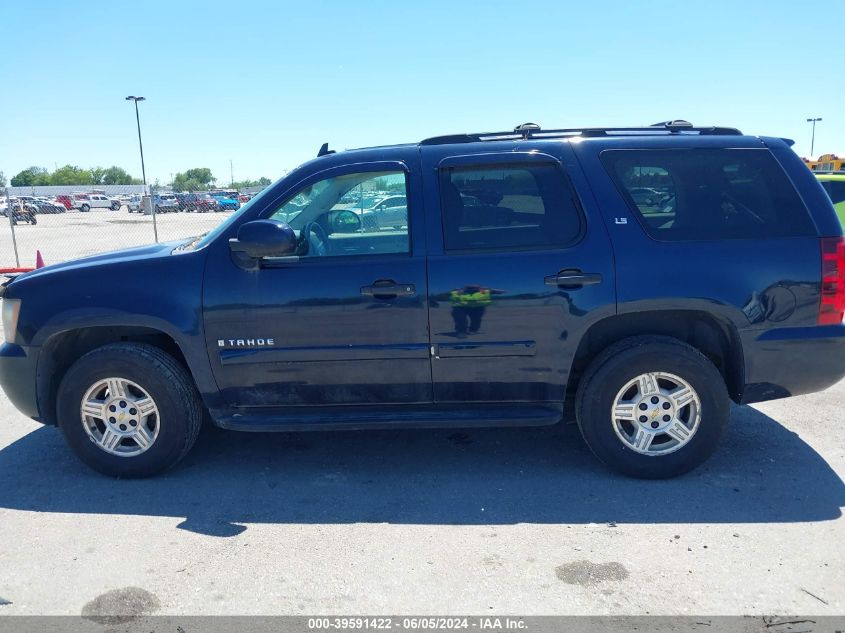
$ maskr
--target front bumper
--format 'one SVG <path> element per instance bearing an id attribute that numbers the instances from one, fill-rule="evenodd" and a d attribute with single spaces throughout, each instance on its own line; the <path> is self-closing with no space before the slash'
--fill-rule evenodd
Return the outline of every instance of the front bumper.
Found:
<path id="1" fill-rule="evenodd" d="M 38 355 L 41 347 L 26 347 L 8 343 L 4 343 L 0 348 L 0 385 L 14 406 L 25 415 L 40 422 L 37 398 L 37 382 L 36 384 Z"/>
<path id="2" fill-rule="evenodd" d="M 742 402 L 746 404 L 821 391 L 837 383 L 845 377 L 845 324 L 839 325 L 792 328 L 780 328 L 763 331 L 752 331 L 741 333 L 742 343 L 745 359 L 745 387 L 743 391 Z"/>

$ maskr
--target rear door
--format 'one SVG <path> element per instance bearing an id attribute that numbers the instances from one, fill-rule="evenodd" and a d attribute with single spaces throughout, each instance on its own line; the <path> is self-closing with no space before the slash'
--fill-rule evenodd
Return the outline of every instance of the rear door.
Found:
<path id="1" fill-rule="evenodd" d="M 423 146 L 422 153 L 428 224 L 429 314 L 433 355 L 432 370 L 435 402 L 562 402 L 569 372 L 581 336 L 590 322 L 615 312 L 614 268 L 610 242 L 598 214 L 576 194 L 574 182 L 586 186 L 567 144 L 556 143 L 553 154 L 515 151 L 462 155 L 454 147 Z"/>

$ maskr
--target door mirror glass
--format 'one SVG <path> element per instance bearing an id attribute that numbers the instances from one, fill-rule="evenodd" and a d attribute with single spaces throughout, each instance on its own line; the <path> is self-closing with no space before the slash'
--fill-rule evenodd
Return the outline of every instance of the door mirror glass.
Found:
<path id="1" fill-rule="evenodd" d="M 360 216 L 352 210 L 341 210 L 336 212 L 335 213 L 332 222 L 333 230 L 338 233 L 353 233 L 358 232 L 361 228 L 362 224 Z"/>
<path id="2" fill-rule="evenodd" d="M 245 223 L 240 228 L 236 239 L 230 240 L 230 249 L 234 252 L 242 253 L 248 257 L 255 259 L 259 259 L 263 257 L 280 257 L 294 255 L 297 244 L 297 238 L 295 232 L 285 223 L 277 220 L 263 219 Z"/>

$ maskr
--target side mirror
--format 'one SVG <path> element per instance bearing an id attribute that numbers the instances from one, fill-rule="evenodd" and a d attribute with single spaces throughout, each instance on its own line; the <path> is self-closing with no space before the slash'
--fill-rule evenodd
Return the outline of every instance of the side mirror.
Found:
<path id="1" fill-rule="evenodd" d="M 348 210 L 342 210 L 337 212 L 332 219 L 332 226 L 335 232 L 340 233 L 353 233 L 359 231 L 362 224 L 360 216 L 355 212 Z"/>
<path id="2" fill-rule="evenodd" d="M 245 223 L 240 228 L 236 238 L 229 241 L 230 251 L 248 259 L 257 260 L 264 257 L 281 257 L 293 255 L 296 249 L 297 241 L 295 232 L 285 223 L 276 220 L 262 219 Z"/>

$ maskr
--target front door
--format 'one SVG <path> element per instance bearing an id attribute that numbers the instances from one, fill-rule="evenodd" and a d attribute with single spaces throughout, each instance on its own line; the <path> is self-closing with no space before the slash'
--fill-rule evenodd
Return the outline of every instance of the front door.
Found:
<path id="1" fill-rule="evenodd" d="M 210 253 L 205 276 L 204 304 L 207 342 L 218 387 L 230 405 L 238 407 L 268 407 L 323 405 L 424 403 L 432 401 L 426 296 L 427 290 L 419 185 L 410 176 L 416 155 L 410 154 L 406 162 L 361 164 L 324 171 L 308 179 L 293 193 L 259 215 L 288 222 L 300 237 L 299 257 L 265 258 L 256 272 L 239 269 L 225 252 Z M 407 196 L 406 220 L 382 223 L 365 221 L 379 201 L 398 195 Z"/>
<path id="2" fill-rule="evenodd" d="M 567 145 L 556 143 L 549 154 L 512 151 L 469 156 L 454 156 L 438 146 L 424 147 L 422 156 L 427 208 L 433 210 L 428 216 L 430 317 L 435 402 L 562 402 L 570 369 L 579 340 L 589 323 L 615 312 L 614 268 L 609 238 L 598 214 L 591 214 L 573 190 L 573 180 L 583 178 Z"/>

